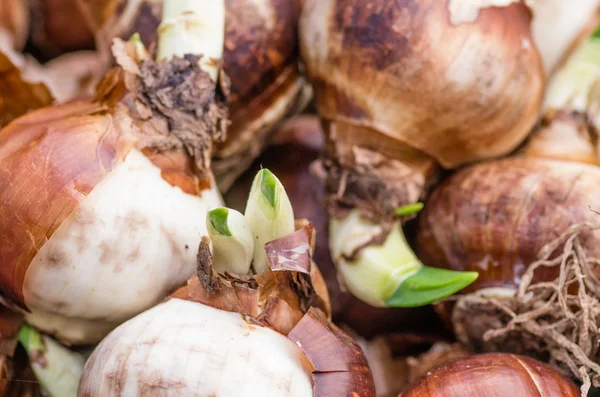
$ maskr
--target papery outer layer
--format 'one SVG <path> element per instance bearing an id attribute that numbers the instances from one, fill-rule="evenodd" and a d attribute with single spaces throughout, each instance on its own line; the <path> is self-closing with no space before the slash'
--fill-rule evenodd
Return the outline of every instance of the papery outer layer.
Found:
<path id="1" fill-rule="evenodd" d="M 80 201 L 117 165 L 122 162 L 134 143 L 126 131 L 130 128 L 123 113 L 107 114 L 105 105 L 82 101 L 40 110 L 19 119 L 0 131 L 0 219 L 0 234 L 4 243 L 0 246 L 0 282 L 3 287 L 3 293 L 18 304 L 23 305 L 23 293 L 21 289 L 27 268 L 35 255 L 56 229 L 77 206 Z"/>

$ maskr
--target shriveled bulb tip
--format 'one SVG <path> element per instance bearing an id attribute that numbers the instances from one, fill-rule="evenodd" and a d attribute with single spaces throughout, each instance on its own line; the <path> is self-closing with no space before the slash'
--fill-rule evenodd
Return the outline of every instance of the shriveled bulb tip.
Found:
<path id="1" fill-rule="evenodd" d="M 385 303 L 390 307 L 414 307 L 426 305 L 447 297 L 461 290 L 474 282 L 480 275 L 476 272 L 462 272 L 423 266 L 417 272 L 405 279 L 392 295 Z"/>

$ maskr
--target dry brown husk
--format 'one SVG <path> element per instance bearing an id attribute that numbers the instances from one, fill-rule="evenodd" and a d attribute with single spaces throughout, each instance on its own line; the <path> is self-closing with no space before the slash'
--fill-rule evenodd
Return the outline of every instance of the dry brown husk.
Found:
<path id="1" fill-rule="evenodd" d="M 2 77 L 0 80 L 0 128 L 6 125 L 18 117 L 28 112 L 48 105 L 52 103 L 54 99 L 45 84 L 41 83 L 31 83 L 26 80 L 22 74 L 20 68 L 16 66 L 8 56 L 0 51 L 0 74 Z"/>
<path id="2" fill-rule="evenodd" d="M 437 368 L 471 356 L 473 353 L 460 343 L 437 342 L 426 352 L 416 357 L 407 357 L 408 373 L 408 384 L 410 385 L 431 371 Z"/>
<path id="3" fill-rule="evenodd" d="M 313 392 L 315 397 L 375 397 L 376 393 L 372 376 L 366 359 L 359 345 L 346 334 L 338 328 L 321 312 L 317 309 L 311 308 L 289 333 L 288 338 L 297 343 L 298 347 L 303 351 L 313 367 Z"/>
<path id="4" fill-rule="evenodd" d="M 299 70 L 297 58 L 297 23 L 299 12 L 299 3 L 295 0 L 226 0 L 225 41 L 223 60 L 224 71 L 231 77 L 230 127 L 228 131 L 229 138 L 215 146 L 213 170 L 221 191 L 227 190 L 240 175 L 262 151 L 269 142 L 271 133 L 281 120 L 296 114 L 305 107 L 312 94 Z M 96 36 L 97 47 L 106 65 L 111 64 L 110 44 L 115 37 L 127 40 L 133 34 L 137 32 L 146 46 L 151 49 L 156 43 L 156 30 L 161 20 L 162 0 L 77 0 Z M 269 120 L 269 114 L 275 110 L 277 116 Z"/>
<path id="5" fill-rule="evenodd" d="M 19 53 L 11 47 L 9 36 L 0 28 L 0 100 L 0 128 L 18 117 L 36 109 L 47 106 L 55 102 L 64 102 L 80 96 L 93 95 L 94 87 L 100 77 L 100 63 L 97 54 L 92 51 L 83 51 L 66 54 L 42 65 L 35 59 L 29 55 Z"/>
<path id="6" fill-rule="evenodd" d="M 0 131 L 0 211 L 3 215 L 0 225 L 0 238 L 11 243 L 0 245 L 0 255 L 3 261 L 0 271 L 0 286 L 3 296 L 24 308 L 22 285 L 26 270 L 39 249 L 78 205 L 107 174 L 123 161 L 132 148 L 140 150 L 161 170 L 163 179 L 187 193 L 195 195 L 211 186 L 211 174 L 208 168 L 213 141 L 224 138 L 227 125 L 228 82 L 222 72 L 215 88 L 208 75 L 198 67 L 198 57 L 190 56 L 157 63 L 147 58 L 141 59 L 133 44 L 116 41 L 114 51 L 120 66 L 111 70 L 98 86 L 96 97 L 83 99 L 40 109 L 15 120 Z M 13 186 L 15 179 L 26 188 L 16 191 Z"/>
<path id="7" fill-rule="evenodd" d="M 318 268 L 312 260 L 312 252 L 307 252 L 293 261 L 280 262 L 277 257 L 292 257 L 286 254 L 287 251 L 309 243 L 314 251 L 314 228 L 309 222 L 302 220 L 297 222 L 298 228 L 296 232 L 266 244 L 265 248 L 271 269 L 259 274 L 242 276 L 227 272 L 223 274 L 217 273 L 212 266 L 212 256 L 207 236 L 201 242 L 198 254 L 198 274 L 187 281 L 187 285 L 176 291 L 172 297 L 198 302 L 222 310 L 241 313 L 257 322 L 270 327 L 285 335 L 290 331 L 311 307 L 316 307 L 330 319 L 331 311 L 328 293 L 323 279 Z"/>

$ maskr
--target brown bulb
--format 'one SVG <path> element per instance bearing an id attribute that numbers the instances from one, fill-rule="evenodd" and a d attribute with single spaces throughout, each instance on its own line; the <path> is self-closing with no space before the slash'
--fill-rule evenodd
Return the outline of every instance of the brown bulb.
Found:
<path id="1" fill-rule="evenodd" d="M 575 384 L 547 365 L 527 357 L 508 354 L 483 354 L 474 356 L 434 370 L 418 381 L 407 391 L 400 396 L 405 397 L 505 397 L 509 396 L 530 397 L 578 397 L 582 394 Z"/>
<path id="2" fill-rule="evenodd" d="M 66 52 L 85 49 L 92 49 L 94 46 L 94 37 L 78 7 L 77 0 L 31 0 L 31 10 L 33 18 L 32 29 L 32 43 L 43 58 L 51 58 Z"/>
<path id="3" fill-rule="evenodd" d="M 404 145 L 428 154 L 446 168 L 453 168 L 467 163 L 508 153 L 524 139 L 537 119 L 544 86 L 543 66 L 530 34 L 530 10 L 521 2 L 508 1 L 499 6 L 484 6 L 485 2 L 458 0 L 443 1 L 429 0 L 416 1 L 306 0 L 300 21 L 301 53 L 314 89 L 320 115 L 336 129 L 329 132 L 337 143 L 360 144 L 397 159 Z"/>
<path id="4" fill-rule="evenodd" d="M 310 93 L 298 69 L 297 52 L 297 26 L 299 7 L 297 0 L 226 0 L 226 28 L 223 60 L 225 72 L 231 80 L 230 125 L 228 129 L 228 139 L 216 148 L 213 169 L 221 190 L 226 190 L 263 150 L 273 129 L 279 121 L 303 108 L 310 97 Z M 106 60 L 110 60 L 110 47 L 115 36 L 126 39 L 137 32 L 146 46 L 151 49 L 156 40 L 156 32 L 162 10 L 162 2 L 157 0 L 113 0 L 107 1 L 79 0 L 93 29 L 96 33 L 98 49 Z"/>
<path id="5" fill-rule="evenodd" d="M 564 232 L 569 226 L 582 222 L 596 222 L 599 216 L 589 209 L 600 209 L 600 196 L 595 191 L 600 185 L 600 167 L 573 162 L 517 157 L 475 165 L 457 172 L 434 191 L 420 217 L 417 237 L 419 257 L 428 265 L 452 269 L 477 271 L 480 275 L 477 281 L 467 288 L 465 292 L 487 287 L 515 287 L 528 265 L 536 259 L 541 248 Z M 599 232 L 587 234 L 583 241 L 588 254 L 596 257 L 600 255 Z M 539 268 L 535 275 L 537 281 L 551 281 L 558 275 L 558 268 Z"/>

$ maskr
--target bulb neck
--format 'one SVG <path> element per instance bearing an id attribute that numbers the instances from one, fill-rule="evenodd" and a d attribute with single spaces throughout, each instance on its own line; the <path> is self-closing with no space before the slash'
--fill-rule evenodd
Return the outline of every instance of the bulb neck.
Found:
<path id="1" fill-rule="evenodd" d="M 223 55 L 225 24 L 225 8 L 223 0 L 164 0 L 162 22 L 158 29 L 158 43 L 157 60 L 167 60 L 175 56 L 182 57 L 187 54 L 202 55 L 199 66 L 210 76 L 213 81 L 217 80 L 219 65 Z"/>

